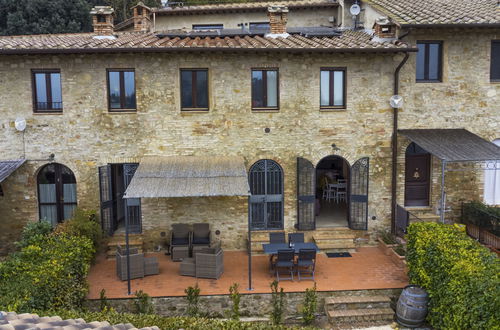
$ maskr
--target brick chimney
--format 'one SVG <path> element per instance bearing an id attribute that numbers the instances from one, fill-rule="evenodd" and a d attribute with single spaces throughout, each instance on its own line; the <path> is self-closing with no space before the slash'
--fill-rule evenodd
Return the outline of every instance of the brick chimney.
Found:
<path id="1" fill-rule="evenodd" d="M 114 31 L 114 22 L 113 17 L 114 9 L 109 6 L 96 6 L 89 12 L 92 16 L 93 30 L 97 35 L 102 36 L 106 36 L 113 35 Z"/>
<path id="2" fill-rule="evenodd" d="M 151 12 L 151 8 L 145 6 L 143 2 L 141 0 L 138 4 L 133 7 L 132 8 L 133 12 L 134 30 L 136 32 L 149 32 L 151 28 L 152 25 L 150 17 Z"/>
<path id="3" fill-rule="evenodd" d="M 379 38 L 382 39 L 392 39 L 396 38 L 396 36 L 397 28 L 395 24 L 390 21 L 387 17 L 380 17 L 375 20 L 374 26 L 373 24 L 374 35 Z"/>
<path id="4" fill-rule="evenodd" d="M 269 6 L 268 9 L 268 14 L 270 26 L 270 34 L 277 35 L 286 34 L 286 28 L 288 11 L 288 7 L 278 6 Z"/>

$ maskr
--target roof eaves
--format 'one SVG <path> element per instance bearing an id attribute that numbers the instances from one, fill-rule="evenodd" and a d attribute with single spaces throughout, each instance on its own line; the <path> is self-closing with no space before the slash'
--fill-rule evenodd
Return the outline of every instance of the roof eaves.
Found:
<path id="1" fill-rule="evenodd" d="M 61 49 L 0 49 L 0 55 L 30 55 L 53 54 L 85 54 L 108 53 L 163 53 L 186 52 L 211 52 L 215 51 L 220 52 L 269 52 L 310 53 L 387 53 L 410 52 L 416 52 L 419 50 L 414 47 L 398 48 L 311 48 L 244 48 L 222 47 L 198 47 L 160 48 L 147 47 L 145 48 L 83 48 L 77 49 L 73 48 Z"/>
<path id="2" fill-rule="evenodd" d="M 407 28 L 500 28 L 500 23 L 452 23 L 430 24 L 424 24 L 413 23 L 409 24 L 402 24 L 401 28 L 402 27 Z"/>

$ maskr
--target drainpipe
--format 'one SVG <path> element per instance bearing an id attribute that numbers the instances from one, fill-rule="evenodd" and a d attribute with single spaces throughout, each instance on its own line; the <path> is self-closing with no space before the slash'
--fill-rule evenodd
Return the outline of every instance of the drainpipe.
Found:
<path id="1" fill-rule="evenodd" d="M 391 196 L 391 232 L 395 234 L 395 222 L 397 199 L 397 162 L 398 140 L 398 109 L 393 107 L 393 121 L 392 144 L 392 173 Z M 399 95 L 399 75 L 401 69 L 407 61 L 409 57 L 409 52 L 405 52 L 405 56 L 395 70 L 394 75 L 394 90 L 393 95 Z M 407 34 L 403 35 L 406 36 Z"/>

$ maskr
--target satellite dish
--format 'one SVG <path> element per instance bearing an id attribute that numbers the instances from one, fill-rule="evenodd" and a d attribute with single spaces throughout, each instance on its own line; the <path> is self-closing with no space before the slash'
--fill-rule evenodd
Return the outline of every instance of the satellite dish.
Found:
<path id="1" fill-rule="evenodd" d="M 23 132 L 26 128 L 26 120 L 24 118 L 20 117 L 17 117 L 15 121 L 15 127 L 17 131 Z"/>
<path id="2" fill-rule="evenodd" d="M 356 16 L 360 14 L 361 8 L 358 4 L 354 4 L 350 7 L 350 11 L 351 15 Z"/>
<path id="3" fill-rule="evenodd" d="M 391 107 L 396 108 L 398 109 L 402 107 L 404 102 L 402 96 L 398 95 L 392 95 L 390 99 L 390 103 Z"/>

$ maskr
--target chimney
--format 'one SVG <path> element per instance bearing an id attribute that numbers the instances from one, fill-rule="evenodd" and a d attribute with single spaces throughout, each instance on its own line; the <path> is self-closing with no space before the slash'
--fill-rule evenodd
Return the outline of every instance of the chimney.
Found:
<path id="1" fill-rule="evenodd" d="M 134 30 L 136 32 L 149 32 L 151 28 L 152 25 L 150 17 L 151 13 L 151 8 L 145 6 L 143 2 L 141 0 L 138 4 L 133 7 L 132 8 L 133 12 Z"/>
<path id="2" fill-rule="evenodd" d="M 283 6 L 269 6 L 268 9 L 268 13 L 270 28 L 270 35 L 287 35 L 286 28 L 287 20 L 288 8 Z"/>
<path id="3" fill-rule="evenodd" d="M 107 6 L 94 6 L 90 12 L 92 16 L 93 30 L 97 35 L 102 36 L 108 36 L 113 35 L 114 31 L 113 15 L 114 11 L 113 7 Z"/>
<path id="4" fill-rule="evenodd" d="M 390 21 L 387 17 L 380 17 L 375 20 L 374 26 L 373 24 L 374 35 L 377 37 L 381 39 L 395 39 L 396 37 L 396 33 L 397 29 L 395 24 Z"/>

